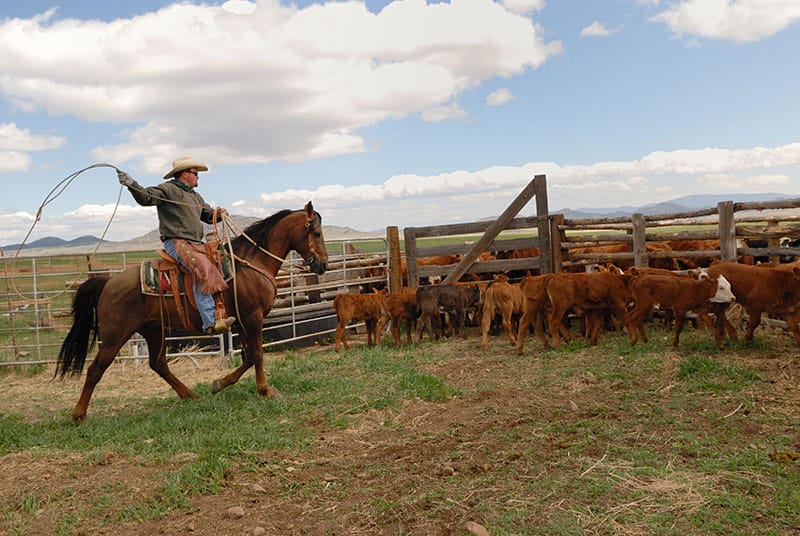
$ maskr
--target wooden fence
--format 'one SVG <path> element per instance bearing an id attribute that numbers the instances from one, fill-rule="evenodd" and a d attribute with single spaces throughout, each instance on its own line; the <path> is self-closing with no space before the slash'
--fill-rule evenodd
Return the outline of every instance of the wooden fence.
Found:
<path id="1" fill-rule="evenodd" d="M 418 287 L 421 279 L 436 276 L 444 278 L 444 283 L 455 281 L 465 274 L 480 274 L 530 270 L 548 273 L 553 271 L 546 183 L 545 175 L 537 175 L 515 199 L 497 220 L 482 221 L 459 224 L 419 227 L 408 227 L 404 229 L 405 245 L 405 257 L 407 268 L 407 286 Z M 536 247 L 540 252 L 540 256 L 511 259 L 501 259 L 482 261 L 477 260 L 481 253 L 517 250 Z M 423 247 L 419 245 L 418 239 L 461 235 L 471 235 L 465 242 L 453 244 Z M 460 260 L 451 264 L 422 265 L 418 262 L 421 257 L 459 256 Z M 515 217 L 518 212 L 535 196 L 537 212 L 535 217 Z M 498 238 L 503 231 L 522 231 L 526 236 L 518 238 Z M 397 279 L 391 279 L 390 291 L 399 285 Z M 474 240 L 474 234 L 482 234 L 480 239 Z M 400 254 L 390 247 L 390 253 Z"/>
<path id="2" fill-rule="evenodd" d="M 562 215 L 553 215 L 552 253 L 555 271 L 560 271 L 570 266 L 623 261 L 631 262 L 638 267 L 648 266 L 655 259 L 691 258 L 732 261 L 756 258 L 776 260 L 780 257 L 800 257 L 800 247 L 779 247 L 780 238 L 799 239 L 800 232 L 800 198 L 770 202 L 720 202 L 715 208 L 679 213 L 656 215 L 633 214 L 631 218 L 565 219 Z M 677 251 L 671 250 L 648 250 L 647 244 L 669 240 L 719 241 L 718 249 Z M 630 251 L 614 253 L 572 253 L 576 248 L 625 243 Z M 702 227 L 698 230 L 681 230 L 683 227 Z"/>

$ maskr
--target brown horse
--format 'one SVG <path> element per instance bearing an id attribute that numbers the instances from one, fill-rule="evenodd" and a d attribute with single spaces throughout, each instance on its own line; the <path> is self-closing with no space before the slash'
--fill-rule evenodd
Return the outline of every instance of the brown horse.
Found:
<path id="1" fill-rule="evenodd" d="M 56 373 L 62 378 L 68 373 L 76 375 L 81 373 L 88 352 L 99 334 L 102 338 L 97 355 L 89 367 L 81 395 L 72 413 L 72 420 L 85 422 L 88 405 L 95 387 L 124 344 L 136 331 L 147 341 L 149 356 L 149 364 L 176 392 L 180 398 L 199 398 L 196 394 L 177 378 L 169 369 L 165 355 L 164 324 L 178 326 L 180 322 L 174 302 L 141 293 L 139 267 L 133 267 L 108 279 L 89 278 L 78 289 L 72 303 L 73 324 L 61 347 Z M 292 250 L 296 250 L 315 273 L 322 274 L 327 268 L 328 256 L 322 232 L 321 218 L 309 201 L 301 211 L 284 210 L 251 225 L 229 243 L 235 260 L 235 278 L 223 296 L 227 310 L 236 313 L 243 351 L 242 365 L 224 377 L 214 380 L 212 387 L 213 394 L 238 381 L 249 367 L 254 366 L 258 393 L 266 397 L 274 397 L 275 391 L 267 382 L 263 367 L 262 326 L 264 317 L 271 311 L 276 291 L 275 278 L 285 256 Z M 199 327 L 199 316 L 195 310 L 192 318 Z"/>

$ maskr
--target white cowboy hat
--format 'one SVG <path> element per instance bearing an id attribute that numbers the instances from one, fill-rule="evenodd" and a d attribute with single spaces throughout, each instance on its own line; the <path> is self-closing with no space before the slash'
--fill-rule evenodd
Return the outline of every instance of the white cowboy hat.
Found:
<path id="1" fill-rule="evenodd" d="M 168 179 L 174 176 L 178 173 L 185 170 L 194 168 L 198 171 L 208 171 L 208 167 L 204 164 L 189 157 L 181 157 L 173 161 L 173 167 L 164 177 L 164 179 Z"/>

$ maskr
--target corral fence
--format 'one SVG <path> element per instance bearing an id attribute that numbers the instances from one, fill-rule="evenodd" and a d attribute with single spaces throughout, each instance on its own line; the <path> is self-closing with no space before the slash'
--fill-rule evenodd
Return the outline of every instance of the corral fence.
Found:
<path id="1" fill-rule="evenodd" d="M 666 259 L 703 261 L 740 259 L 791 260 L 800 256 L 800 247 L 781 247 L 781 243 L 800 239 L 800 199 L 766 202 L 722 202 L 713 208 L 679 213 L 656 215 L 633 214 L 630 218 L 567 219 L 561 214 L 549 214 L 545 175 L 535 176 L 498 219 L 447 225 L 404 228 L 402 245 L 397 227 L 388 227 L 383 238 L 328 241 L 329 270 L 321 276 L 307 272 L 298 257 L 292 253 L 278 275 L 278 292 L 273 310 L 264 322 L 264 345 L 266 349 L 306 345 L 332 338 L 337 322 L 332 303 L 335 296 L 343 292 L 366 292 L 372 286 L 388 286 L 391 292 L 403 286 L 418 286 L 431 278 L 440 277 L 446 285 L 464 277 L 490 279 L 494 273 L 548 273 L 566 270 L 582 270 L 604 262 L 645 267 Z M 87 277 L 120 271 L 156 256 L 154 251 L 133 252 L 10 258 L 2 255 L 3 272 L 0 276 L 0 365 L 36 365 L 54 363 L 63 339 L 71 324 L 70 307 L 74 290 Z M 168 357 L 226 356 L 240 351 L 236 331 L 226 334 L 200 338 L 196 335 L 173 333 L 168 337 Z M 675 251 L 651 246 L 669 240 L 698 241 L 705 249 Z M 146 360 L 145 342 L 134 337 L 119 358 Z M 518 218 L 518 213 L 535 197 L 536 215 Z M 613 252 L 586 252 L 587 247 L 618 245 Z M 423 262 L 438 257 L 453 261 L 436 264 Z M 349 327 L 360 330 L 363 323 Z"/>
<path id="2" fill-rule="evenodd" d="M 685 261 L 693 259 L 703 263 L 716 259 L 752 263 L 754 259 L 776 262 L 800 256 L 800 247 L 781 246 L 781 242 L 792 244 L 800 239 L 800 198 L 779 201 L 761 202 L 720 202 L 713 208 L 687 212 L 655 215 L 633 214 L 631 218 L 566 219 L 561 215 L 552 215 L 554 271 L 559 271 L 574 266 L 604 263 L 630 263 L 638 267 L 648 266 L 659 260 L 666 259 Z M 696 249 L 682 250 L 651 248 L 653 244 L 663 244 L 666 240 L 718 246 L 712 249 Z M 629 251 L 612 253 L 576 252 L 581 249 L 624 243 Z"/>

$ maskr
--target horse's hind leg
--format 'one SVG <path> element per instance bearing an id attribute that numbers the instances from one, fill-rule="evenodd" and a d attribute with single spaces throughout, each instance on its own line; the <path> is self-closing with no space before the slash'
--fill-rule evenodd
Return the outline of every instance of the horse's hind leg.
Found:
<path id="1" fill-rule="evenodd" d="M 172 387 L 181 399 L 191 398 L 196 399 L 200 398 L 173 374 L 169 368 L 166 359 L 166 350 L 160 326 L 156 328 L 149 328 L 140 330 L 140 332 L 147 342 L 149 357 L 149 366 L 153 370 Z"/>
<path id="2" fill-rule="evenodd" d="M 112 363 L 122 345 L 110 345 L 101 343 L 98 353 L 88 368 L 81 394 L 78 401 L 71 414 L 72 420 L 78 422 L 85 422 L 89 403 L 91 399 L 94 389 L 101 379 L 110 364 Z"/>

